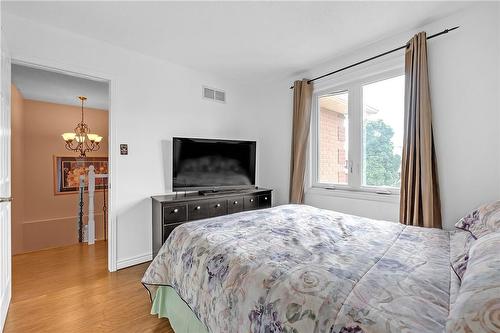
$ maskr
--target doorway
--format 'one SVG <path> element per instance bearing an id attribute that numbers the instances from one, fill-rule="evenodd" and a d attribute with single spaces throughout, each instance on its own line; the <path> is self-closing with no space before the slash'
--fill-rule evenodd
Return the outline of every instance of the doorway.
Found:
<path id="1" fill-rule="evenodd" d="M 68 281 L 107 273 L 109 265 L 109 238 L 114 236 L 109 227 L 111 195 L 108 186 L 111 173 L 109 164 L 110 130 L 109 104 L 110 82 L 106 80 L 21 62 L 13 62 L 10 66 L 10 178 L 11 182 L 10 227 L 11 240 L 9 244 L 11 255 L 12 306 L 26 298 L 51 291 L 29 281 L 48 278 L 60 287 L 66 273 Z M 89 185 L 89 168 L 95 168 L 96 179 Z M 87 132 L 84 137 L 78 134 L 78 129 L 83 127 Z M 22 284 L 35 286 L 35 288 L 21 288 Z M 66 135 L 77 132 L 70 141 Z M 95 207 L 91 213 L 90 203 Z M 94 232 L 89 231 L 92 224 Z"/>
<path id="2" fill-rule="evenodd" d="M 106 241 L 107 219 L 108 131 L 108 82 L 78 77 L 59 72 L 17 64 L 12 64 L 11 105 L 11 120 L 12 196 L 16 198 L 12 203 L 12 254 L 14 255 L 86 242 L 93 243 L 93 239 Z M 102 177 L 96 179 L 95 192 L 88 191 L 88 172 L 91 165 L 95 167 L 95 172 Z M 89 211 L 90 197 L 95 208 L 91 215 Z M 61 135 L 71 136 L 65 142 Z M 85 133 L 76 135 L 82 129 Z"/>
<path id="3" fill-rule="evenodd" d="M 109 126 L 108 115 L 109 88 L 107 81 L 79 77 L 69 74 L 21 64 L 13 64 L 11 74 L 11 139 L 12 177 L 11 182 L 12 196 L 16 198 L 12 203 L 12 254 L 15 255 L 86 242 L 93 244 L 94 239 L 106 242 L 108 196 L 107 191 Z M 88 191 L 89 171 L 92 165 L 95 169 L 95 173 L 99 175 L 95 183 L 96 192 Z M 91 215 L 89 210 L 91 201 L 95 207 Z"/>
<path id="4" fill-rule="evenodd" d="M 113 272 L 117 270 L 116 259 L 116 219 L 113 207 L 115 199 L 114 192 L 111 187 L 114 178 L 113 167 L 113 147 L 117 146 L 115 137 L 114 126 L 116 116 L 110 103 L 116 95 L 114 83 L 116 79 L 113 74 L 103 72 L 97 69 L 84 68 L 76 64 L 55 62 L 48 59 L 28 58 L 11 59 L 8 49 L 4 49 L 4 44 L 2 44 L 1 64 L 0 69 L 1 87 L 0 124 L 0 328 L 4 325 L 11 298 L 12 288 L 11 237 L 11 155 L 10 125 L 11 111 L 11 71 L 12 65 L 18 65 L 45 70 L 51 72 L 60 73 L 91 80 L 107 82 L 108 86 L 108 127 L 109 139 L 108 152 L 109 170 L 107 199 L 108 203 L 107 212 L 107 242 L 104 249 L 106 258 L 103 262 L 108 265 L 106 271 Z M 69 131 L 75 126 L 71 126 Z"/>

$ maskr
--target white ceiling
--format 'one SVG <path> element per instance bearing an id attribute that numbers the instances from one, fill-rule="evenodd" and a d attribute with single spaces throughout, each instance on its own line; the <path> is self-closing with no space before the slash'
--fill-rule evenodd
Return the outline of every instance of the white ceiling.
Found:
<path id="1" fill-rule="evenodd" d="M 341 53 L 358 48 L 365 44 L 403 32 L 408 31 L 464 8 L 471 4 L 466 2 L 299 2 L 151 2 L 144 1 L 77 2 L 3 2 L 4 9 L 13 14 L 105 41 L 152 56 L 197 69 L 235 78 L 247 79 L 265 76 L 288 76 L 305 70 L 316 64 L 324 62 Z"/>
<path id="2" fill-rule="evenodd" d="M 20 91 L 25 99 L 35 100 L 60 104 L 80 106 L 81 101 L 76 97 L 84 95 L 88 98 L 85 104 L 87 107 L 108 110 L 108 82 L 96 81 L 92 80 L 37 68 L 28 67 L 14 64 L 12 67 L 12 81 Z"/>

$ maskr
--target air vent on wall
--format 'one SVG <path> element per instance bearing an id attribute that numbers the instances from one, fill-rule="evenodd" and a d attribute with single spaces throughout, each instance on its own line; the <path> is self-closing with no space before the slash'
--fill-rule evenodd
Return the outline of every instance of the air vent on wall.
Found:
<path id="1" fill-rule="evenodd" d="M 226 95 L 224 91 L 212 88 L 207 87 L 203 87 L 203 98 L 208 99 L 219 102 L 225 103 L 226 99 Z"/>

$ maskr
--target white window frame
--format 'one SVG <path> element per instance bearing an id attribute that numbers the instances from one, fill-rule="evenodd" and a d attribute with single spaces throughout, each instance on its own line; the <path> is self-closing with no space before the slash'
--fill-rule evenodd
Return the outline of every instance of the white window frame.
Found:
<path id="1" fill-rule="evenodd" d="M 404 74 L 404 61 L 399 57 L 365 67 L 356 71 L 352 71 L 341 76 L 315 86 L 313 93 L 312 108 L 310 159 L 310 188 L 315 189 L 332 190 L 341 196 L 356 197 L 356 192 L 364 198 L 371 194 L 377 196 L 399 196 L 400 189 L 391 187 L 367 186 L 362 186 L 363 154 L 363 103 L 362 89 L 364 85 L 399 76 Z M 319 96 L 348 91 L 348 184 L 319 183 Z"/>

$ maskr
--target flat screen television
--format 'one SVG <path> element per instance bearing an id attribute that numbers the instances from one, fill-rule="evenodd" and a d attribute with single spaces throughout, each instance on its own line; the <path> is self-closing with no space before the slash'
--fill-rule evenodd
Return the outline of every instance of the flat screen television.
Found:
<path id="1" fill-rule="evenodd" d="M 249 188 L 255 186 L 256 150 L 256 141 L 250 141 L 187 138 L 173 137 L 173 191 L 213 191 L 229 189 Z"/>

